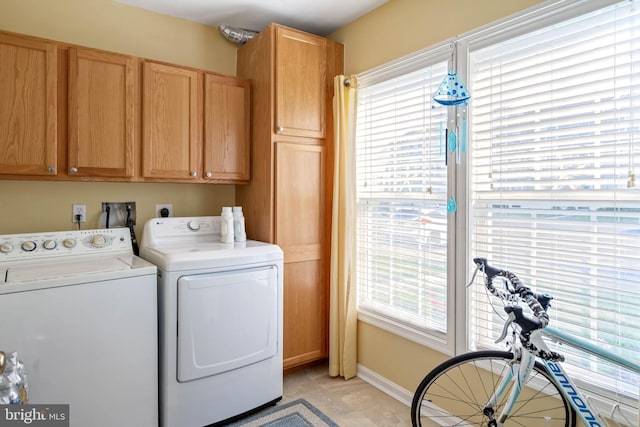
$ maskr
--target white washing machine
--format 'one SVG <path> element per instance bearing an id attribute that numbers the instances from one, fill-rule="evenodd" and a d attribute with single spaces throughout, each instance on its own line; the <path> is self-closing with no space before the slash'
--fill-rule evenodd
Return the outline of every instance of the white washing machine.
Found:
<path id="1" fill-rule="evenodd" d="M 282 398 L 282 335 L 283 253 L 278 246 L 255 241 L 220 243 L 220 217 L 154 218 L 146 223 L 139 254 L 158 267 L 160 391 L 160 423 L 166 427 L 196 427 L 223 422 L 263 406 L 275 403 Z"/>
<path id="2" fill-rule="evenodd" d="M 26 367 L 29 391 L 29 404 L 69 404 L 69 421 L 71 427 L 158 426 L 157 319 L 156 267 L 133 254 L 129 229 L 117 229 L 0 235 L 0 349 L 6 353 L 16 351 Z"/>

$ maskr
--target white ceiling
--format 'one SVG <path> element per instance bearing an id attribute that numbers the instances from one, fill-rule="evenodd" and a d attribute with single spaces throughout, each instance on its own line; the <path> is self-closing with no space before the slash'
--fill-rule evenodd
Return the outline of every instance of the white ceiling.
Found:
<path id="1" fill-rule="evenodd" d="M 268 24 L 273 22 L 303 30 L 318 35 L 325 36 L 372 10 L 387 2 L 389 0 L 116 0 L 118 2 L 216 27 L 221 24 L 257 31 L 261 30 Z"/>

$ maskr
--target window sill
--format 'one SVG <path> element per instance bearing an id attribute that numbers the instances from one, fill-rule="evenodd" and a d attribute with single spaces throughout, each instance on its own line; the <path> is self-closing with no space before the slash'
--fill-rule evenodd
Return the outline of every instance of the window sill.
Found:
<path id="1" fill-rule="evenodd" d="M 367 312 L 358 310 L 358 320 L 365 323 L 429 348 L 440 352 L 449 356 L 454 356 L 453 342 L 453 338 L 448 338 L 443 334 L 420 329 L 413 327 L 376 313 Z"/>

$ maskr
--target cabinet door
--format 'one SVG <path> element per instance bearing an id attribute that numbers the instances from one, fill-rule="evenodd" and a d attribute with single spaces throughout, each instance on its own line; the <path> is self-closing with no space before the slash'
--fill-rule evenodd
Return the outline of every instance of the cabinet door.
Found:
<path id="1" fill-rule="evenodd" d="M 324 238 L 324 224 L 325 216 L 324 212 L 325 148 L 321 146 L 278 142 L 276 146 L 276 181 L 275 185 L 276 201 L 276 221 L 275 226 L 276 244 L 280 245 L 285 251 L 285 262 L 290 262 L 321 258 L 321 244 Z"/>
<path id="2" fill-rule="evenodd" d="M 321 359 L 328 355 L 327 347 L 328 327 L 328 298 L 324 286 L 324 264 L 320 259 L 302 262 L 284 263 L 284 278 L 283 340 L 283 368 L 288 368 Z"/>
<path id="3" fill-rule="evenodd" d="M 52 44 L 28 38 L 2 34 L 0 38 L 0 174 L 15 175 L 56 175 L 57 161 L 57 47 Z"/>
<path id="4" fill-rule="evenodd" d="M 276 82 L 275 86 L 276 98 L 275 132 L 284 135 L 324 138 L 325 132 L 326 39 L 282 27 L 276 27 Z"/>
<path id="5" fill-rule="evenodd" d="M 284 366 L 289 367 L 326 356 L 327 322 L 327 282 L 324 272 L 323 246 L 326 212 L 324 192 L 325 172 L 325 147 L 291 143 L 276 143 L 275 218 L 275 243 L 281 246 L 284 252 L 285 273 L 284 278 L 284 297 L 285 301 L 284 314 Z"/>
<path id="6" fill-rule="evenodd" d="M 202 80 L 201 73 L 194 70 L 152 62 L 145 62 L 143 78 L 143 138 L 142 169 L 143 177 L 194 181 L 199 178 L 201 154 Z"/>
<path id="7" fill-rule="evenodd" d="M 228 182 L 233 181 L 248 182 L 250 175 L 249 165 L 250 153 L 250 80 L 209 74 L 205 74 L 204 93 L 204 178 L 213 182 L 218 181 Z"/>
<path id="8" fill-rule="evenodd" d="M 69 48 L 69 133 L 68 162 L 70 175 L 83 176 L 132 177 L 134 173 L 134 148 L 136 132 L 136 95 L 137 59 L 127 56 L 85 49 Z"/>

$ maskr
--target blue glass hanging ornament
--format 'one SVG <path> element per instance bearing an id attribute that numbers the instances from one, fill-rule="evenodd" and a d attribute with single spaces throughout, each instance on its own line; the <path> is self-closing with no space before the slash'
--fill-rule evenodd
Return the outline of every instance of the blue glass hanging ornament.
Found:
<path id="1" fill-rule="evenodd" d="M 448 124 L 452 125 L 451 128 L 447 127 L 444 131 L 444 138 L 442 132 L 442 123 L 441 126 L 441 147 L 443 139 L 449 152 L 456 155 L 456 164 L 462 163 L 462 155 L 466 150 L 467 141 L 466 128 L 466 114 L 467 110 L 465 106 L 469 103 L 471 96 L 465 84 L 453 69 L 450 69 L 445 77 L 432 97 L 435 102 L 441 105 L 454 108 L 449 114 Z M 459 125 L 460 117 L 463 125 L 462 130 Z M 448 164 L 446 152 L 445 154 L 445 165 Z M 455 52 L 451 62 L 455 63 Z"/>
<path id="2" fill-rule="evenodd" d="M 441 83 L 433 96 L 433 100 L 439 104 L 446 106 L 454 106 L 466 104 L 470 100 L 471 96 L 464 83 L 454 70 L 450 70 Z"/>
<path id="3" fill-rule="evenodd" d="M 449 200 L 447 204 L 447 212 L 451 214 L 455 213 L 457 210 L 457 204 L 455 199 L 452 195 Z"/>
<path id="4" fill-rule="evenodd" d="M 447 137 L 447 144 L 449 151 L 453 153 L 457 151 L 458 145 L 458 140 L 455 132 L 453 131 L 449 131 Z"/>

